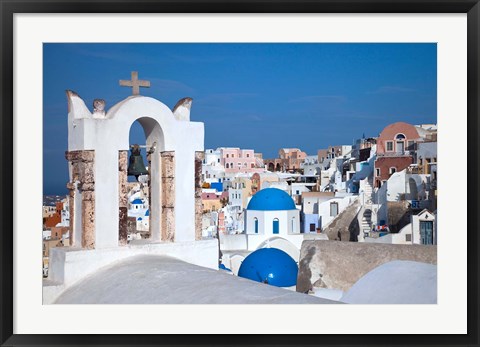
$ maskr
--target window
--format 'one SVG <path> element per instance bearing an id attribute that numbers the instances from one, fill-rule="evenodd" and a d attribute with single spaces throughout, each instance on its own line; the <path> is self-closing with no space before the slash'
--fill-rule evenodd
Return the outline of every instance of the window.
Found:
<path id="1" fill-rule="evenodd" d="M 314 232 L 316 228 L 316 227 L 315 223 L 310 223 L 310 224 L 309 228 L 310 232 Z"/>
<path id="2" fill-rule="evenodd" d="M 279 234 L 279 219 L 277 218 L 276 217 L 273 221 L 273 234 Z"/>
<path id="3" fill-rule="evenodd" d="M 220 159 L 218 157 L 217 162 L 220 163 Z"/>
<path id="4" fill-rule="evenodd" d="M 232 154 L 232 158 L 236 157 L 234 156 L 236 155 Z"/>
<path id="5" fill-rule="evenodd" d="M 380 168 L 376 168 L 376 176 L 380 176 Z"/>
<path id="6" fill-rule="evenodd" d="M 405 140 L 405 135 L 403 134 L 397 134 L 395 138 L 398 140 Z"/>
<path id="7" fill-rule="evenodd" d="M 411 242 L 412 240 L 412 235 L 410 234 L 406 234 L 405 237 L 406 238 L 406 242 Z"/>
<path id="8" fill-rule="evenodd" d="M 229 154 L 226 154 L 226 158 L 229 158 Z"/>
<path id="9" fill-rule="evenodd" d="M 254 218 L 254 228 L 256 229 L 254 229 L 256 234 L 258 234 L 258 218 Z"/>
<path id="10" fill-rule="evenodd" d="M 292 233 L 296 233 L 295 217 L 293 217 L 291 221 L 292 225 L 292 228 L 291 229 Z"/>
<path id="11" fill-rule="evenodd" d="M 330 216 L 334 217 L 338 215 L 338 204 L 337 202 L 333 202 L 331 203 L 330 204 Z"/>
<path id="12" fill-rule="evenodd" d="M 416 143 L 412 140 L 410 140 L 406 143 L 408 144 L 408 148 L 406 149 L 410 150 L 414 150 L 414 143 Z"/>
<path id="13" fill-rule="evenodd" d="M 389 170 L 389 173 L 390 175 L 396 172 L 396 168 L 395 167 L 391 167 Z"/>
<path id="14" fill-rule="evenodd" d="M 249 154 L 247 152 L 246 157 L 249 158 Z"/>
<path id="15" fill-rule="evenodd" d="M 251 164 L 251 168 L 254 168 L 254 164 L 252 162 Z"/>
<path id="16" fill-rule="evenodd" d="M 393 151 L 393 142 L 391 141 L 386 141 L 386 151 Z"/>

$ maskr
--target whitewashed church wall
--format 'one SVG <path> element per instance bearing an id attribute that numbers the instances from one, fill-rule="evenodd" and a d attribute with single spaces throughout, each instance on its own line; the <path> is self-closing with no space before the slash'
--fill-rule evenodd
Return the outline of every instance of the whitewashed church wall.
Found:
<path id="1" fill-rule="evenodd" d="M 247 235 L 245 234 L 224 234 L 220 233 L 220 246 L 221 250 L 246 250 L 247 248 Z"/>
<path id="2" fill-rule="evenodd" d="M 176 206 L 182 206 L 175 211 L 175 233 L 177 241 L 189 241 L 195 239 L 194 164 L 194 151 L 203 151 L 204 128 L 203 123 L 195 122 L 177 121 L 168 107 L 159 101 L 148 97 L 134 96 L 126 99 L 111 108 L 106 115 L 106 119 L 77 119 L 73 113 L 69 113 L 69 151 L 87 149 L 96 151 L 96 162 L 102 165 L 95 165 L 96 179 L 96 199 L 95 208 L 96 248 L 113 247 L 118 246 L 118 200 L 111 197 L 118 197 L 118 150 L 129 150 L 129 135 L 131 126 L 137 119 L 146 129 L 147 145 L 157 141 L 157 151 L 175 151 L 176 162 L 175 179 L 176 188 L 175 195 Z M 152 210 L 160 211 L 160 206 L 152 206 Z M 81 107 L 76 107 L 83 113 L 79 116 L 85 116 L 84 111 Z M 157 122 L 160 127 L 154 127 Z M 79 101 L 74 96 L 75 102 Z"/>
<path id="3" fill-rule="evenodd" d="M 255 218 L 259 219 L 258 220 L 258 231 L 259 235 L 264 233 L 265 221 L 263 215 L 263 211 L 250 210 L 246 210 L 246 232 L 249 234 L 255 234 Z"/>
<path id="4" fill-rule="evenodd" d="M 66 288 L 88 275 L 96 271 L 103 266 L 107 266 L 115 262 L 132 256 L 144 254 L 169 256 L 180 259 L 188 263 L 213 269 L 218 269 L 218 241 L 215 239 L 178 243 L 164 243 L 148 244 L 143 246 L 131 247 L 120 247 L 104 249 L 86 250 L 72 250 L 65 247 L 51 248 L 51 259 L 56 259 L 53 263 L 54 269 L 50 269 L 50 273 L 56 274 L 52 281 L 64 284 Z"/>

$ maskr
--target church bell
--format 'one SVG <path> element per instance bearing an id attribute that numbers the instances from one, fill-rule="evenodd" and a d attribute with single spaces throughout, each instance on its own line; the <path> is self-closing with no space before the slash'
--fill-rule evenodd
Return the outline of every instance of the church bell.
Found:
<path id="1" fill-rule="evenodd" d="M 147 175 L 148 171 L 145 166 L 143 161 L 143 157 L 141 156 L 140 149 L 139 145 L 133 145 L 133 146 L 131 150 L 131 154 L 129 160 L 128 172 L 128 176 L 135 176 L 138 181 L 138 176 L 143 175 Z"/>

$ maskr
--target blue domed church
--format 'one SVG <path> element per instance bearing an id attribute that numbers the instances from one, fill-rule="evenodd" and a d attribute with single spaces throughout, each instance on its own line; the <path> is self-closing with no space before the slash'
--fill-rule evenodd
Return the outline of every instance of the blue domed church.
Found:
<path id="1" fill-rule="evenodd" d="M 264 188 L 256 193 L 249 202 L 245 211 L 245 233 L 238 235 L 220 234 L 220 246 L 223 253 L 222 262 L 227 268 L 232 269 L 233 273 L 237 274 L 242 263 L 246 259 L 244 253 L 236 253 L 243 250 L 253 252 L 252 255 L 257 251 L 267 248 L 275 248 L 284 252 L 295 262 L 299 262 L 300 250 L 305 234 L 301 233 L 300 226 L 300 214 L 292 198 L 285 191 L 275 188 Z M 324 235 L 315 235 L 316 238 L 327 239 Z M 258 268 L 253 269 L 257 272 Z M 261 281 L 266 280 L 262 277 Z"/>
<path id="2" fill-rule="evenodd" d="M 285 191 L 275 188 L 267 188 L 261 190 L 254 195 L 248 204 L 245 215 L 246 234 L 251 235 L 259 235 L 259 239 L 265 240 L 265 236 L 269 237 L 278 236 L 285 236 L 291 234 L 296 234 L 300 233 L 300 228 L 299 211 L 296 207 L 292 198 Z"/>

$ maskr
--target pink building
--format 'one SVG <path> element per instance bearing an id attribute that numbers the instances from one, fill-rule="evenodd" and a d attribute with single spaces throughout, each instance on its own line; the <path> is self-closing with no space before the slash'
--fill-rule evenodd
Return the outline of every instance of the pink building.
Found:
<path id="1" fill-rule="evenodd" d="M 415 161 L 413 160 L 416 143 L 422 140 L 415 126 L 404 122 L 398 122 L 389 125 L 384 128 L 377 140 L 377 150 L 376 148 L 377 158 L 375 161 L 375 168 L 374 175 L 375 187 L 380 187 L 382 183 L 389 179 L 392 174 L 403 170 L 411 165 Z"/>
<path id="2" fill-rule="evenodd" d="M 221 148 L 220 151 L 221 152 L 220 159 L 220 164 L 224 166 L 226 173 L 239 173 L 264 172 L 263 168 L 259 160 L 255 155 L 254 150 L 247 149 L 243 150 L 239 148 Z"/>
<path id="3" fill-rule="evenodd" d="M 404 155 L 405 153 L 410 154 L 410 151 L 413 151 L 415 147 L 415 143 L 421 139 L 415 126 L 404 122 L 399 122 L 388 125 L 382 132 L 377 140 L 377 155 Z"/>

